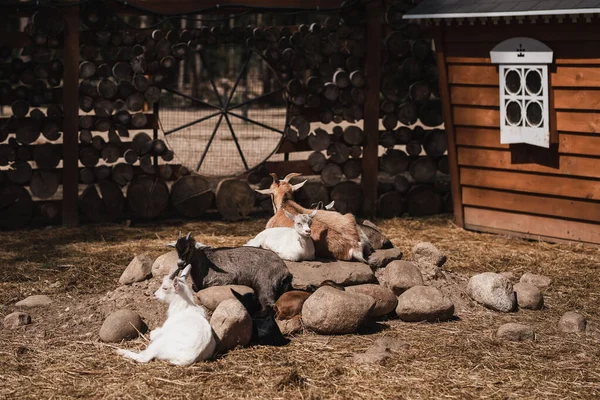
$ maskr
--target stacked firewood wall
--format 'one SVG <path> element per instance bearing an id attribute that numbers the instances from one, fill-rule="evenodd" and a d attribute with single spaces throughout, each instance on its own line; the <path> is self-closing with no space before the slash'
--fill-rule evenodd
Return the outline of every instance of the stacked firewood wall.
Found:
<path id="1" fill-rule="evenodd" d="M 61 163 L 62 155 L 62 109 L 61 105 L 63 69 L 62 58 L 62 32 L 64 27 L 61 14 L 46 10 L 33 15 L 32 22 L 26 25 L 23 32 L 16 31 L 5 33 L 4 46 L 0 48 L 0 99 L 3 115 L 0 119 L 0 228 L 13 229 L 28 225 L 33 219 L 48 223 L 56 222 L 60 213 L 60 195 L 62 183 Z"/>

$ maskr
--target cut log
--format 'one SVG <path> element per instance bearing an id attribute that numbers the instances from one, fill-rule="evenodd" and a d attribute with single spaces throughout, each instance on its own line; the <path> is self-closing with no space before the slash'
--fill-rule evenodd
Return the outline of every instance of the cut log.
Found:
<path id="1" fill-rule="evenodd" d="M 417 104 L 421 104 L 427 100 L 431 97 L 431 91 L 429 83 L 424 81 L 419 81 L 414 83 L 410 87 L 410 94 L 411 100 Z"/>
<path id="2" fill-rule="evenodd" d="M 308 90 L 309 91 L 314 94 L 318 94 L 322 92 L 324 89 L 324 83 L 322 79 L 320 77 L 316 76 L 312 76 L 307 79 L 306 85 Z"/>
<path id="3" fill-rule="evenodd" d="M 285 128 L 285 135 L 286 139 L 292 143 L 297 143 L 299 139 L 298 136 L 298 131 L 292 127 L 291 126 L 287 126 L 289 127 Z"/>
<path id="4" fill-rule="evenodd" d="M 354 179 L 359 177 L 362 172 L 362 164 L 360 160 L 354 159 L 350 159 L 344 164 L 343 169 L 343 173 L 346 177 L 348 179 Z"/>
<path id="5" fill-rule="evenodd" d="M 410 41 L 405 38 L 401 32 L 396 31 L 391 33 L 386 37 L 385 41 L 385 45 L 387 53 L 390 58 L 403 58 L 409 55 L 411 50 L 411 45 Z"/>
<path id="6" fill-rule="evenodd" d="M 148 122 L 148 120 L 146 114 L 139 112 L 141 113 L 135 113 L 135 114 L 131 116 L 131 124 L 133 128 L 141 129 L 146 127 Z"/>
<path id="7" fill-rule="evenodd" d="M 108 145 L 102 149 L 101 152 L 101 156 L 103 160 L 107 163 L 111 164 L 115 162 L 119 159 L 120 155 L 120 151 L 118 147 L 112 145 Z"/>
<path id="8" fill-rule="evenodd" d="M 51 197 L 57 192 L 59 184 L 59 179 L 58 175 L 54 172 L 48 171 L 35 171 L 32 176 L 30 184 L 30 189 L 33 195 L 41 199 L 46 199 Z"/>
<path id="9" fill-rule="evenodd" d="M 83 192 L 80 198 L 80 208 L 84 216 L 89 220 L 93 222 L 97 222 L 114 221 L 121 217 L 124 209 L 125 199 L 119 186 L 115 183 L 109 180 L 99 181 L 97 185 L 89 185 Z"/>
<path id="10" fill-rule="evenodd" d="M 133 179 L 134 175 L 133 167 L 129 164 L 125 163 L 120 163 L 113 166 L 111 172 L 111 177 L 113 181 L 122 187 L 127 185 Z"/>
<path id="11" fill-rule="evenodd" d="M 340 89 L 333 83 L 329 82 L 325 84 L 324 88 L 323 95 L 327 100 L 334 101 L 339 97 L 340 91 Z"/>
<path id="12" fill-rule="evenodd" d="M 328 147 L 327 152 L 330 161 L 337 164 L 343 164 L 348 160 L 350 153 L 348 146 L 343 143 L 339 142 L 334 142 Z"/>
<path id="13" fill-rule="evenodd" d="M 422 150 L 422 146 L 418 140 L 413 140 L 406 144 L 406 151 L 408 155 L 414 157 L 419 156 Z"/>
<path id="14" fill-rule="evenodd" d="M 45 202 L 40 208 L 40 214 L 48 221 L 52 221 L 58 216 L 60 212 L 59 208 L 57 204 L 53 202 Z"/>
<path id="15" fill-rule="evenodd" d="M 410 162 L 409 158 L 405 152 L 401 150 L 391 149 L 387 149 L 380 159 L 380 170 L 388 173 L 394 175 L 398 174 L 407 170 Z"/>
<path id="16" fill-rule="evenodd" d="M 299 140 L 303 140 L 307 138 L 310 132 L 310 122 L 304 117 L 300 115 L 293 117 L 290 123 L 291 126 L 295 127 L 298 132 L 298 138 Z"/>
<path id="17" fill-rule="evenodd" d="M 142 74 L 139 73 L 135 74 L 132 81 L 133 85 L 137 91 L 142 92 L 144 92 L 147 88 L 149 84 L 149 82 L 147 78 Z"/>
<path id="18" fill-rule="evenodd" d="M 32 151 L 30 147 L 24 146 L 19 146 L 17 147 L 16 148 L 16 160 L 19 161 L 29 161 L 33 159 Z"/>
<path id="19" fill-rule="evenodd" d="M 130 113 L 126 110 L 120 110 L 115 114 L 114 119 L 117 124 L 124 125 L 129 125 L 131 122 L 131 117 Z"/>
<path id="20" fill-rule="evenodd" d="M 435 175 L 434 182 L 434 186 L 437 191 L 441 193 L 447 193 L 451 191 L 451 178 L 449 174 L 442 173 L 441 171 L 437 171 Z"/>
<path id="21" fill-rule="evenodd" d="M 173 174 L 173 170 L 169 164 L 165 164 L 159 168 L 160 175 L 164 178 L 163 179 L 167 181 L 172 179 Z"/>
<path id="22" fill-rule="evenodd" d="M 11 108 L 13 115 L 17 118 L 23 118 L 28 114 L 30 105 L 27 101 L 23 100 L 16 100 L 11 104 Z"/>
<path id="23" fill-rule="evenodd" d="M 311 167 L 314 172 L 321 172 L 327 163 L 327 159 L 323 153 L 319 151 L 315 151 L 309 155 L 307 162 Z"/>
<path id="24" fill-rule="evenodd" d="M 329 193 L 327 188 L 322 182 L 318 181 L 309 181 L 301 187 L 299 190 L 294 193 L 294 197 L 296 202 L 302 206 L 306 208 L 311 208 L 320 202 L 325 205 L 329 203 L 330 201 Z"/>
<path id="25" fill-rule="evenodd" d="M 443 155 L 447 150 L 447 136 L 445 131 L 439 129 L 435 129 L 426 133 L 423 146 L 426 154 L 432 157 L 439 157 Z"/>
<path id="26" fill-rule="evenodd" d="M 111 174 L 111 170 L 109 166 L 105 165 L 102 165 L 95 168 L 94 169 L 94 174 L 97 180 L 101 180 L 109 178 Z"/>
<path id="27" fill-rule="evenodd" d="M 130 62 L 130 66 L 133 73 L 137 75 L 144 76 L 140 74 L 145 74 L 148 68 L 147 60 L 142 56 L 143 53 L 138 55 L 131 58 Z M 143 51 L 143 47 L 139 46 L 139 50 Z M 134 55 L 136 51 L 136 47 L 134 47 Z"/>
<path id="28" fill-rule="evenodd" d="M 91 144 L 93 137 L 92 133 L 90 130 L 86 129 L 82 130 L 81 129 L 79 136 L 80 143 L 85 144 Z"/>
<path id="29" fill-rule="evenodd" d="M 423 39 L 419 39 L 413 41 L 411 48 L 411 52 L 412 56 L 418 60 L 423 61 L 431 55 L 432 51 L 432 45 L 431 41 Z"/>
<path id="30" fill-rule="evenodd" d="M 351 83 L 353 87 L 358 88 L 360 88 L 364 86 L 365 82 L 365 77 L 361 70 L 355 70 L 350 74 L 349 78 Z"/>
<path id="31" fill-rule="evenodd" d="M 29 163 L 24 161 L 18 161 L 11 164 L 9 169 L 6 171 L 6 175 L 9 180 L 14 183 L 18 184 L 23 185 L 27 184 L 30 180 L 32 176 L 32 169 Z"/>
<path id="32" fill-rule="evenodd" d="M 425 102 L 421 107 L 418 114 L 420 122 L 424 125 L 430 127 L 436 127 L 443 124 L 442 106 L 440 99 L 433 99 Z"/>
<path id="33" fill-rule="evenodd" d="M 140 161 L 139 165 L 143 172 L 150 175 L 154 175 L 156 172 L 153 162 L 151 154 L 147 154 L 141 157 L 140 156 Z"/>
<path id="34" fill-rule="evenodd" d="M 130 94 L 126 99 L 126 105 L 129 111 L 138 112 L 143 110 L 145 99 L 144 95 L 138 92 L 137 92 Z"/>
<path id="35" fill-rule="evenodd" d="M 132 165 L 136 163 L 138 161 L 139 157 L 135 150 L 131 149 L 129 149 L 125 151 L 123 156 L 125 160 L 127 163 Z"/>
<path id="36" fill-rule="evenodd" d="M 98 82 L 97 89 L 98 93 L 105 99 L 113 99 L 117 95 L 118 91 L 118 85 L 114 81 L 107 78 L 103 78 Z"/>
<path id="37" fill-rule="evenodd" d="M 112 73 L 115 78 L 124 80 L 129 78 L 132 72 L 129 62 L 120 61 L 120 62 L 115 63 L 112 70 Z"/>
<path id="38" fill-rule="evenodd" d="M 174 152 L 172 151 L 173 150 L 167 149 L 160 155 L 163 160 L 169 162 L 173 160 L 174 158 Z M 181 172 L 181 169 L 180 170 Z"/>
<path id="39" fill-rule="evenodd" d="M 151 150 L 152 146 L 152 138 L 148 134 L 144 132 L 140 132 L 135 135 L 132 140 L 132 149 L 140 156 L 147 154 Z"/>
<path id="40" fill-rule="evenodd" d="M 351 84 L 350 78 L 347 72 L 343 70 L 339 70 L 334 73 L 333 78 L 333 82 L 337 87 L 341 89 L 348 88 Z"/>
<path id="41" fill-rule="evenodd" d="M 401 77 L 394 74 L 388 74 L 383 76 L 381 83 L 381 92 L 385 99 L 391 102 L 396 103 L 400 103 L 404 101 L 408 98 L 409 94 L 409 84 Z"/>
<path id="42" fill-rule="evenodd" d="M 45 170 L 49 170 L 57 167 L 61 159 L 61 152 L 57 146 L 49 143 L 45 143 L 37 146 L 34 148 L 33 155 L 34 161 L 36 162 L 37 168 Z"/>
<path id="43" fill-rule="evenodd" d="M 419 157 L 410 164 L 410 174 L 415 181 L 419 183 L 424 183 L 433 182 L 435 177 L 437 166 L 435 162 L 432 158 L 428 157 Z"/>
<path id="44" fill-rule="evenodd" d="M 287 91 L 291 96 L 295 96 L 301 93 L 302 93 L 303 89 L 302 83 L 297 79 L 292 79 L 287 83 L 286 87 Z"/>
<path id="45" fill-rule="evenodd" d="M 197 175 L 189 175 L 180 178 L 174 183 L 171 189 L 171 196 L 170 201 L 172 206 L 182 215 L 189 218 L 196 218 L 204 214 L 210 207 L 213 201 L 214 195 L 207 180 Z"/>
<path id="46" fill-rule="evenodd" d="M 91 184 L 95 182 L 95 176 L 94 169 L 90 167 L 86 167 L 79 170 L 79 179 L 80 183 L 87 184 Z"/>
<path id="47" fill-rule="evenodd" d="M 382 119 L 382 123 L 384 127 L 387 131 L 391 131 L 394 130 L 398 123 L 398 120 L 394 114 L 383 115 L 385 116 Z"/>
<path id="48" fill-rule="evenodd" d="M 94 129 L 101 132 L 105 132 L 109 131 L 112 127 L 112 123 L 110 119 L 108 118 L 97 118 L 95 121 L 94 125 Z"/>
<path id="49" fill-rule="evenodd" d="M 216 189 L 216 198 L 215 200 L 218 211 L 223 218 L 228 221 L 237 221 L 244 218 L 250 214 L 255 202 L 255 193 L 250 187 L 246 181 L 233 178 L 221 180 Z"/>
<path id="50" fill-rule="evenodd" d="M 106 143 L 105 139 L 101 136 L 97 135 L 92 138 L 92 142 L 91 143 L 93 148 L 100 151 L 101 150 L 105 147 Z"/>
<path id="51" fill-rule="evenodd" d="M 383 194 L 379 197 L 378 202 L 378 208 L 377 213 L 380 218 L 391 218 L 399 216 L 402 214 L 404 208 L 403 204 L 403 200 L 401 194 L 395 191 L 391 191 Z"/>
<path id="52" fill-rule="evenodd" d="M 396 116 L 401 123 L 405 125 L 411 125 L 417 122 L 418 118 L 418 110 L 415 104 L 411 102 L 404 102 L 398 106 L 398 108 L 396 112 Z"/>
<path id="53" fill-rule="evenodd" d="M 116 131 L 117 130 L 111 129 L 110 129 L 108 133 L 108 141 L 109 143 L 118 147 L 122 144 L 122 142 L 121 138 Z"/>
<path id="54" fill-rule="evenodd" d="M 411 216 L 423 216 L 439 214 L 442 210 L 442 200 L 440 194 L 435 191 L 430 185 L 420 184 L 414 186 L 410 189 L 407 197 L 408 211 Z"/>
<path id="55" fill-rule="evenodd" d="M 124 100 L 128 98 L 130 95 L 134 93 L 135 89 L 131 83 L 131 82 L 124 80 L 123 80 L 118 83 L 117 88 L 117 93 L 119 98 Z"/>
<path id="56" fill-rule="evenodd" d="M 408 144 L 412 139 L 413 141 L 413 132 L 410 128 L 406 127 L 400 127 L 394 132 L 396 137 L 396 143 L 399 144 Z"/>
<path id="57" fill-rule="evenodd" d="M 413 57 L 407 57 L 402 63 L 402 79 L 407 82 L 412 83 L 422 79 L 423 75 L 423 67 L 421 62 Z"/>
<path id="58" fill-rule="evenodd" d="M 111 117 L 111 116 L 114 111 L 114 106 L 112 101 L 110 100 L 99 100 L 101 101 L 96 101 L 94 105 L 94 111 L 96 115 L 97 116 L 101 118 L 107 118 Z"/>
<path id="59" fill-rule="evenodd" d="M 93 110 L 94 104 L 94 100 L 92 97 L 86 96 L 81 96 L 79 99 L 79 106 L 81 110 L 85 112 L 89 112 Z"/>
<path id="60" fill-rule="evenodd" d="M 79 65 L 79 74 L 80 78 L 84 79 L 88 79 L 92 77 L 96 74 L 96 67 L 95 63 L 88 61 L 82 61 Z"/>
<path id="61" fill-rule="evenodd" d="M 159 178 L 147 175 L 139 175 L 134 178 L 128 187 L 127 194 L 127 202 L 135 217 L 146 219 L 154 219 L 161 215 L 167 208 L 169 200 L 169 189 L 165 182 Z"/>
<path id="62" fill-rule="evenodd" d="M 386 148 L 387 149 L 391 149 L 395 146 L 396 142 L 396 137 L 394 133 L 395 132 L 383 132 L 379 137 L 379 145 Z"/>
<path id="63" fill-rule="evenodd" d="M 34 204 L 28 191 L 23 187 L 15 185 L 5 185 L 0 188 L 0 229 L 19 229 L 29 224 L 33 215 Z"/>
<path id="64" fill-rule="evenodd" d="M 446 193 L 442 198 L 443 207 L 443 212 L 446 213 L 452 214 L 454 211 L 452 194 L 450 193 Z"/>
<path id="65" fill-rule="evenodd" d="M 363 194 L 360 185 L 354 182 L 343 182 L 335 186 L 331 193 L 331 200 L 335 202 L 335 209 L 342 214 L 350 213 L 355 215 L 361 212 L 362 206 L 362 202 Z"/>
<path id="66" fill-rule="evenodd" d="M 317 128 L 312 135 L 309 135 L 308 140 L 308 144 L 311 149 L 315 151 L 322 151 L 327 149 L 331 143 L 331 140 L 328 133 L 324 130 L 320 128 Z"/>
<path id="67" fill-rule="evenodd" d="M 330 187 L 334 187 L 342 181 L 343 175 L 343 171 L 339 164 L 332 163 L 328 163 L 323 169 L 321 173 L 321 179 L 326 186 Z"/>
<path id="68" fill-rule="evenodd" d="M 356 159 L 360 158 L 362 154 L 362 147 L 360 146 L 352 146 L 349 153 L 351 158 Z"/>
<path id="69" fill-rule="evenodd" d="M 345 142 L 350 145 L 362 145 L 364 138 L 364 134 L 363 130 L 359 127 L 355 125 L 349 125 L 344 129 L 343 136 Z"/>
<path id="70" fill-rule="evenodd" d="M 16 153 L 14 149 L 10 146 L 6 144 L 0 144 L 0 166 L 5 166 L 9 164 L 9 162 L 15 161 L 16 157 Z"/>
<path id="71" fill-rule="evenodd" d="M 409 181 L 409 178 L 403 173 L 404 174 L 399 174 L 395 176 L 394 177 L 393 185 L 395 191 L 402 194 L 407 193 L 411 186 L 411 183 L 412 177 Z"/>
<path id="72" fill-rule="evenodd" d="M 166 145 L 164 141 L 160 139 L 157 139 L 152 142 L 152 146 L 151 150 L 153 154 L 158 155 L 160 155 L 166 151 L 167 149 Z"/>
<path id="73" fill-rule="evenodd" d="M 449 168 L 448 157 L 446 156 L 442 156 L 439 160 L 437 166 L 439 171 L 445 174 L 449 174 L 450 173 Z"/>
<path id="74" fill-rule="evenodd" d="M 97 150 L 92 147 L 85 147 L 80 150 L 79 155 L 79 159 L 82 164 L 87 167 L 93 167 L 98 163 L 99 159 L 99 154 L 98 150 Z"/>

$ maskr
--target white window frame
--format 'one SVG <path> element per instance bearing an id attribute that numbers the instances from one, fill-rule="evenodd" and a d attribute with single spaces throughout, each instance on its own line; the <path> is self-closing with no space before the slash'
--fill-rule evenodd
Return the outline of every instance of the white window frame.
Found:
<path id="1" fill-rule="evenodd" d="M 526 143 L 542 147 L 550 148 L 548 65 L 552 63 L 553 53 L 546 45 L 534 39 L 528 38 L 512 38 L 499 43 L 490 53 L 492 62 L 499 65 L 500 113 L 500 144 Z M 542 107 L 542 122 L 537 126 L 533 126 L 527 119 L 526 106 L 533 101 L 541 103 Z M 526 88 L 526 74 L 532 70 L 537 70 L 541 75 L 541 91 L 536 94 L 529 93 Z M 516 70 L 520 76 L 520 92 L 516 94 L 509 93 L 506 87 L 506 74 L 512 70 Z M 506 104 L 511 101 L 517 102 L 521 108 L 521 119 L 518 124 L 512 124 L 508 122 L 506 111 Z"/>

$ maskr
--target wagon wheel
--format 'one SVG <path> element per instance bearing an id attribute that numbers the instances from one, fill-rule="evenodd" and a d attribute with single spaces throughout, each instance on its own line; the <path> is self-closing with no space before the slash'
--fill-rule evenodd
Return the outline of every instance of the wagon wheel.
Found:
<path id="1" fill-rule="evenodd" d="M 181 164 L 203 175 L 214 176 L 236 176 L 255 167 L 270 157 L 280 145 L 287 122 L 287 106 L 282 85 L 277 79 L 276 74 L 260 55 L 246 48 L 229 46 L 204 47 L 184 61 L 183 71 L 194 71 L 191 75 L 179 74 L 178 80 L 164 88 L 166 94 L 161 99 L 159 115 L 166 140 Z M 267 86 L 263 81 L 265 76 L 269 77 Z"/>

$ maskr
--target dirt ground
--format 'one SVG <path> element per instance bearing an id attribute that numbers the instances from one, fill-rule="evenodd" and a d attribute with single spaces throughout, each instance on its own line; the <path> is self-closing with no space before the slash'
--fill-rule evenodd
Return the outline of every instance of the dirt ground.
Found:
<path id="1" fill-rule="evenodd" d="M 15 310 L 14 302 L 33 294 L 47 294 L 55 300 L 49 307 L 29 310 L 34 323 L 16 330 L 0 329 L 0 399 L 100 398 L 105 399 L 178 398 L 353 399 L 528 398 L 598 398 L 600 394 L 600 335 L 598 331 L 600 291 L 598 272 L 600 249 L 575 245 L 556 245 L 464 231 L 455 227 L 447 216 L 424 219 L 396 219 L 377 222 L 406 256 L 418 241 L 431 241 L 446 253 L 449 259 L 444 268 L 449 275 L 466 277 L 484 271 L 512 271 L 517 278 L 526 271 L 551 276 L 553 284 L 545 293 L 546 310 L 500 314 L 471 303 L 462 293 L 453 293 L 458 303 L 456 321 L 444 323 L 405 323 L 395 320 L 376 321 L 355 335 L 321 336 L 306 332 L 293 338 L 291 344 L 283 348 L 256 347 L 236 349 L 211 361 L 184 368 L 157 361 L 142 365 L 115 355 L 114 347 L 98 342 L 98 332 L 106 312 L 117 303 L 121 289 L 116 291 L 119 275 L 134 255 L 146 252 L 156 257 L 167 249 L 162 244 L 175 238 L 178 231 L 192 231 L 198 240 L 214 246 L 239 245 L 261 230 L 267 220 L 263 218 L 232 224 L 209 220 L 190 222 L 172 221 L 127 227 L 119 225 L 92 225 L 74 229 L 55 228 L 0 233 L 0 318 Z M 379 337 L 391 337 L 407 343 L 407 349 L 395 354 L 382 365 L 356 365 L 351 356 L 366 349 Z M 535 328 L 536 341 L 522 343 L 506 343 L 494 339 L 495 330 L 505 322 L 529 323 Z M 162 322 L 163 308 L 150 296 L 153 280 L 130 289 L 139 294 L 139 311 L 151 328 Z M 580 335 L 558 333 L 556 324 L 563 312 L 574 309 L 589 319 L 588 332 Z M 140 339 L 123 347 L 142 349 L 145 343 Z"/>

